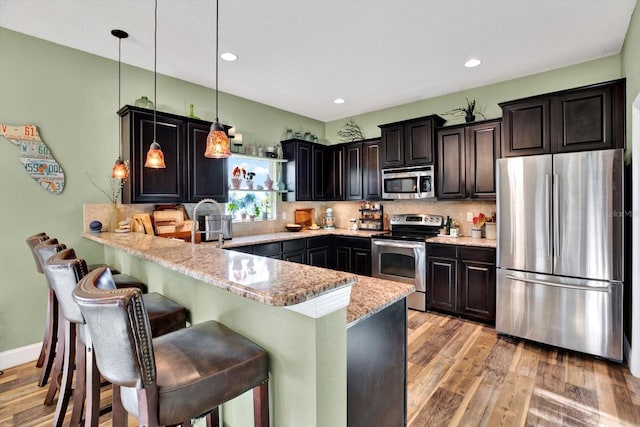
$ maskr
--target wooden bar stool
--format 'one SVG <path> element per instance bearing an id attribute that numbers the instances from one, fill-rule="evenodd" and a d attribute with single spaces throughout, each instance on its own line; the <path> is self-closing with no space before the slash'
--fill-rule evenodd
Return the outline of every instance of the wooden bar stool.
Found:
<path id="1" fill-rule="evenodd" d="M 104 267 L 91 272 L 81 280 L 72 294 L 83 315 L 92 339 L 97 364 L 101 373 L 113 386 L 113 422 L 115 426 L 126 425 L 126 411 L 136 416 L 140 425 L 152 427 L 160 425 L 190 425 L 191 418 L 206 415 L 208 425 L 218 425 L 217 406 L 253 388 L 254 402 L 254 426 L 269 426 L 268 401 L 268 362 L 266 352 L 260 347 L 216 321 L 205 322 L 152 339 L 145 302 L 140 291 L 134 288 L 113 290 L 111 273 Z"/>
<path id="2" fill-rule="evenodd" d="M 47 294 L 47 311 L 45 323 L 45 329 L 42 346 L 36 363 L 36 367 L 43 367 L 38 383 L 41 388 L 46 384 L 54 362 L 56 339 L 58 309 L 56 300 L 52 290 L 48 287 Z M 26 242 L 30 249 L 36 265 L 36 269 L 39 273 L 43 273 L 41 262 L 33 249 L 39 244 L 49 239 L 49 236 L 43 232 L 27 237 Z"/>
<path id="3" fill-rule="evenodd" d="M 89 272 L 85 260 L 77 258 L 73 249 L 63 249 L 47 259 L 43 265 L 45 275 L 58 300 L 64 334 L 64 355 L 63 370 L 57 406 L 52 425 L 57 427 L 62 425 L 71 396 L 74 371 L 76 376 L 76 389 L 73 393 L 73 407 L 70 425 L 77 426 L 81 420 L 86 397 L 85 425 L 97 426 L 100 412 L 99 404 L 100 380 L 94 360 L 90 335 L 87 332 L 81 312 L 72 297 L 72 292 L 79 280 Z M 142 297 L 152 308 L 148 311 L 152 336 L 158 336 L 186 327 L 186 308 L 157 293 L 149 293 Z M 41 255 L 40 247 L 36 247 L 36 251 Z"/>

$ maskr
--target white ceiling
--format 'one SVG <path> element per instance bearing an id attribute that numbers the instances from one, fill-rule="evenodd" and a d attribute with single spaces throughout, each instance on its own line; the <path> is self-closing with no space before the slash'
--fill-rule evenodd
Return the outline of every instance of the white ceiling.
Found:
<path id="1" fill-rule="evenodd" d="M 620 52 L 636 0 L 220 0 L 220 53 L 229 50 L 240 56 L 235 63 L 220 62 L 219 87 L 222 91 L 323 121 L 328 121 L 497 82 L 615 54 Z M 109 32 L 115 28 L 126 30 L 131 36 L 122 43 L 123 63 L 153 70 L 153 33 L 154 1 L 147 0 L 0 0 L 0 26 L 94 54 L 117 60 L 117 40 Z M 215 87 L 215 2 L 211 0 L 158 0 L 158 72 L 209 87 Z M 484 63 L 476 69 L 465 69 L 462 64 L 471 57 L 480 57 Z M 346 104 L 337 105 L 332 102 L 337 96 L 346 99 Z"/>

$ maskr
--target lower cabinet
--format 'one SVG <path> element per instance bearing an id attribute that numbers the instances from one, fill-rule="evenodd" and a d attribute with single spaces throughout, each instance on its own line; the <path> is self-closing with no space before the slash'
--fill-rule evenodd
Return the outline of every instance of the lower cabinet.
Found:
<path id="1" fill-rule="evenodd" d="M 371 259 L 370 238 L 335 236 L 321 236 L 234 247 L 230 250 L 246 253 L 326 268 L 362 275 L 371 276 Z"/>
<path id="2" fill-rule="evenodd" d="M 332 268 L 331 257 L 331 236 L 321 236 L 317 237 L 307 238 L 307 263 L 308 265 L 326 268 Z"/>
<path id="3" fill-rule="evenodd" d="M 490 323 L 495 323 L 495 268 L 496 254 L 495 249 L 464 246 L 427 244 L 427 308 L 452 314 L 456 314 L 474 320 Z"/>
<path id="4" fill-rule="evenodd" d="M 366 319 L 348 326 L 347 333 L 347 423 L 349 427 L 391 426 L 407 426 L 407 396 L 406 392 L 407 378 L 407 316 L 406 299 L 402 299 L 381 311 Z"/>
<path id="5" fill-rule="evenodd" d="M 371 276 L 371 244 L 369 238 L 335 236 L 333 239 L 334 269 L 361 275 Z"/>

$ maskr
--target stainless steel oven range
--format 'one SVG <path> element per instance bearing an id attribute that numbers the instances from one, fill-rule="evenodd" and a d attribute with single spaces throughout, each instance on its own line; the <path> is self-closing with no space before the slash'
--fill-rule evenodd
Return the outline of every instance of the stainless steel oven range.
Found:
<path id="1" fill-rule="evenodd" d="M 439 215 L 417 214 L 404 214 L 400 215 L 393 215 L 390 220 L 390 233 L 372 236 L 372 273 L 373 277 L 413 284 L 417 291 L 410 295 L 407 300 L 409 308 L 422 311 L 426 311 L 426 237 L 437 235 L 444 222 L 444 218 Z"/>

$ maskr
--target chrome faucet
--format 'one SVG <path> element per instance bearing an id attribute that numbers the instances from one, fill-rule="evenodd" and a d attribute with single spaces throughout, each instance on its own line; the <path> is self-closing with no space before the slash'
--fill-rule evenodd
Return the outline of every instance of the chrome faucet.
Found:
<path id="1" fill-rule="evenodd" d="M 193 210 L 192 218 L 193 224 L 191 236 L 191 240 L 192 244 L 196 244 L 196 233 L 218 233 L 218 239 L 216 244 L 216 248 L 219 248 L 223 246 L 224 238 L 223 229 L 217 230 L 213 230 L 203 231 L 197 230 L 197 212 L 199 207 L 204 204 L 213 204 L 219 214 L 221 214 L 221 211 L 219 203 L 212 199 L 203 199 L 196 204 Z M 222 221 L 220 221 L 221 226 L 222 228 Z"/>

